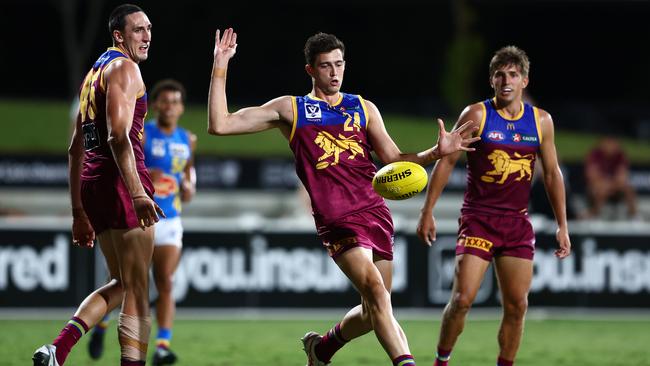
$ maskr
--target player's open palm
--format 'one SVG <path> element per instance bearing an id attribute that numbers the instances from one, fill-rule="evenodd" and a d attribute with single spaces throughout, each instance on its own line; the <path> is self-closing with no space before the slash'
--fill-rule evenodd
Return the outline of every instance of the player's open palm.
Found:
<path id="1" fill-rule="evenodd" d="M 224 30 L 222 37 L 219 30 L 216 31 L 214 54 L 215 63 L 217 67 L 226 67 L 229 60 L 234 56 L 236 52 L 237 42 L 237 35 L 232 28 L 228 28 Z"/>
<path id="2" fill-rule="evenodd" d="M 445 130 L 444 122 L 440 119 L 437 119 L 439 126 L 439 133 L 437 145 L 438 152 L 440 156 L 445 156 L 460 151 L 473 151 L 476 149 L 468 147 L 474 142 L 480 140 L 480 137 L 473 137 L 474 132 L 478 130 L 477 124 L 472 121 L 469 121 L 449 132 Z"/>
<path id="3" fill-rule="evenodd" d="M 91 225 L 87 216 L 83 215 L 84 216 L 77 216 L 73 217 L 72 230 L 72 236 L 73 244 L 77 246 L 89 248 L 93 247 L 95 238 L 95 234 L 94 230 Z"/>
<path id="4" fill-rule="evenodd" d="M 434 216 L 431 213 L 421 212 L 416 231 L 418 236 L 427 246 L 431 246 L 436 239 L 436 225 Z"/>
<path id="5" fill-rule="evenodd" d="M 135 210 L 140 226 L 143 230 L 147 227 L 152 226 L 159 221 L 159 217 L 165 217 L 164 213 L 160 207 L 153 200 L 147 196 L 140 196 L 133 199 L 134 210 Z"/>

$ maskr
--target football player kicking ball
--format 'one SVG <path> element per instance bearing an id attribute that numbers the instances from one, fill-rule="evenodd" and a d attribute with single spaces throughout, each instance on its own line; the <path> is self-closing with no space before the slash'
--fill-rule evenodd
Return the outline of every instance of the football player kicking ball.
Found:
<path id="1" fill-rule="evenodd" d="M 454 283 L 450 300 L 444 310 L 437 350 L 435 366 L 447 366 L 452 348 L 463 329 L 465 320 L 490 262 L 494 262 L 504 311 L 498 338 L 500 351 L 497 366 L 512 366 L 522 337 L 524 320 L 527 309 L 527 296 L 532 280 L 535 237 L 527 212 L 535 160 L 538 155 L 543 166 L 544 184 L 558 224 L 556 236 L 560 248 L 554 254 L 561 259 L 569 255 L 571 246 L 567 226 L 564 183 L 558 164 L 555 146 L 553 122 L 548 112 L 522 102 L 522 93 L 528 82 L 529 62 L 525 52 L 510 45 L 497 51 L 489 65 L 490 83 L 495 92 L 494 98 L 468 106 L 460 115 L 457 126 L 462 126 L 470 121 L 481 121 L 478 132 L 481 141 L 473 145 L 477 150 L 468 153 L 467 189 L 461 213 L 456 254 L 456 265 Z M 461 152 L 459 152 L 442 158 L 434 167 L 417 229 L 418 236 L 429 245 L 436 239 L 436 229 L 432 211 Z"/>
<path id="2" fill-rule="evenodd" d="M 464 138 L 463 133 L 471 135 L 476 128 L 468 125 L 447 134 L 443 124 L 439 119 L 440 131 L 437 145 L 419 153 L 402 153 L 387 133 L 382 117 L 374 104 L 356 95 L 340 92 L 345 69 L 344 44 L 333 35 L 318 33 L 307 40 L 304 50 L 306 61 L 305 71 L 312 78 L 313 88 L 306 96 L 281 96 L 260 106 L 245 108 L 233 113 L 229 113 L 226 97 L 226 79 L 228 63 L 235 54 L 237 36 L 232 29 L 226 29 L 222 38 L 217 30 L 209 98 L 208 131 L 214 135 L 232 135 L 253 133 L 277 127 L 287 139 L 295 157 L 297 174 L 309 195 L 318 234 L 329 254 L 361 295 L 361 304 L 351 310 L 324 337 L 310 331 L 302 339 L 309 365 L 327 365 L 335 352 L 350 340 L 373 331 L 394 365 L 406 366 L 415 365 L 405 335 L 392 313 L 390 294 L 392 281 L 393 237 L 393 225 L 390 213 L 383 199 L 372 189 L 371 182 L 376 170 L 370 155 L 373 149 L 384 163 L 404 160 L 426 165 L 443 156 L 461 150 L 472 150 L 465 147 L 479 138 Z"/>

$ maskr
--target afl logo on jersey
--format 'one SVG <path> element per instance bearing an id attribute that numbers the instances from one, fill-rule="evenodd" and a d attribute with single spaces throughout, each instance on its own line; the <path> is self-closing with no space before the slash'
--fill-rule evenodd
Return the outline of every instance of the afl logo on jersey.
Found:
<path id="1" fill-rule="evenodd" d="M 489 131 L 487 135 L 488 139 L 492 140 L 493 141 L 503 141 L 505 138 L 505 136 L 503 132 L 499 131 Z"/>
<path id="2" fill-rule="evenodd" d="M 305 114 L 307 119 L 321 119 L 322 117 L 321 111 L 320 104 L 312 104 L 306 103 L 304 104 L 305 110 Z"/>

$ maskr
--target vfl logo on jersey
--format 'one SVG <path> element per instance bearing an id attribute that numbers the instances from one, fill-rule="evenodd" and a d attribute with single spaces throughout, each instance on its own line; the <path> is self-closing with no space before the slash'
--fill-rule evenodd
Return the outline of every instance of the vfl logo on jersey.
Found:
<path id="1" fill-rule="evenodd" d="M 489 131 L 487 135 L 488 139 L 492 140 L 493 141 L 503 141 L 505 138 L 505 136 L 503 132 L 499 131 Z"/>
<path id="2" fill-rule="evenodd" d="M 514 156 L 518 159 L 511 159 L 507 152 L 497 149 L 487 156 L 494 168 L 495 169 L 485 173 L 481 178 L 482 182 L 493 183 L 497 180 L 495 176 L 501 176 L 500 178 L 496 183 L 502 185 L 511 174 L 520 174 L 515 180 L 520 181 L 527 176 L 527 180 L 530 181 L 532 177 L 532 173 L 531 164 L 534 158 L 534 154 L 527 154 L 523 156 L 516 152 Z"/>
<path id="3" fill-rule="evenodd" d="M 312 104 L 306 103 L 304 104 L 305 114 L 307 119 L 321 119 L 322 117 L 321 111 L 320 104 Z"/>
<path id="4" fill-rule="evenodd" d="M 464 240 L 464 246 L 479 249 L 484 251 L 489 252 L 493 245 L 494 244 L 490 241 L 482 238 L 476 237 L 465 237 Z"/>
<path id="5" fill-rule="evenodd" d="M 320 147 L 324 152 L 324 154 L 318 158 L 318 162 L 315 167 L 318 169 L 324 169 L 330 166 L 337 165 L 339 161 L 340 154 L 345 151 L 348 151 L 350 155 L 347 159 L 353 160 L 358 153 L 365 157 L 363 149 L 357 141 L 355 141 L 356 135 L 346 137 L 341 134 L 336 138 L 326 131 L 320 131 L 313 142 Z M 334 157 L 334 161 L 332 162 L 326 161 L 324 160 Z"/>

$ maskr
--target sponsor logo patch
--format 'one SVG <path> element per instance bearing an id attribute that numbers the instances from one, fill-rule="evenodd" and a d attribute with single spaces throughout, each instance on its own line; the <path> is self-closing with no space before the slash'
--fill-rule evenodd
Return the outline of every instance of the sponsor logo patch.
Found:
<path id="1" fill-rule="evenodd" d="M 488 139 L 492 140 L 493 141 L 503 141 L 505 138 L 505 136 L 503 132 L 499 131 L 489 131 L 487 135 Z"/>
<path id="2" fill-rule="evenodd" d="M 492 242 L 482 238 L 476 237 L 465 237 L 464 247 L 470 247 L 482 250 L 488 252 L 489 252 L 493 245 L 493 243 Z"/>
<path id="3" fill-rule="evenodd" d="M 306 103 L 304 104 L 305 114 L 307 119 L 318 119 L 322 118 L 321 107 L 320 109 L 320 104 L 314 104 Z"/>
<path id="4" fill-rule="evenodd" d="M 518 133 L 515 133 L 512 138 L 514 142 L 520 142 L 522 140 L 522 136 Z"/>
<path id="5" fill-rule="evenodd" d="M 333 243 L 324 243 L 328 251 L 330 256 L 333 256 L 340 252 L 344 247 L 350 246 L 357 243 L 358 241 L 356 236 L 352 237 L 349 237 L 341 239 Z"/>

